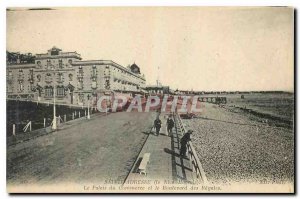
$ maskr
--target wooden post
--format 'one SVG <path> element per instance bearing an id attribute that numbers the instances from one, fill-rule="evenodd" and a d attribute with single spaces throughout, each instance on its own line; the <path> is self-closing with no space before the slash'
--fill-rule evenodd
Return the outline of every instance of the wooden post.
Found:
<path id="1" fill-rule="evenodd" d="M 30 133 L 32 130 L 32 122 L 30 120 Z"/>
<path id="2" fill-rule="evenodd" d="M 72 120 L 74 120 L 74 113 L 72 113 Z"/>
<path id="3" fill-rule="evenodd" d="M 86 116 L 86 109 L 85 111 L 85 118 Z"/>
<path id="4" fill-rule="evenodd" d="M 68 121 L 67 120 L 66 117 L 66 113 L 64 116 L 64 122 Z"/>
<path id="5" fill-rule="evenodd" d="M 44 118 L 44 128 L 46 128 L 46 118 Z"/>
<path id="6" fill-rule="evenodd" d="M 79 119 L 80 117 L 80 110 L 79 112 Z"/>
<path id="7" fill-rule="evenodd" d="M 12 131 L 14 137 L 15 135 L 15 124 L 13 124 L 13 133 Z"/>
<path id="8" fill-rule="evenodd" d="M 75 118 L 76 116 L 76 110 L 75 112 Z"/>

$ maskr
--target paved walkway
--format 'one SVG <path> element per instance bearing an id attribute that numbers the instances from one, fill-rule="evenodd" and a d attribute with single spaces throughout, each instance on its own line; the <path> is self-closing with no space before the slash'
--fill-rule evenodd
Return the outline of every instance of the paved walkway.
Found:
<path id="1" fill-rule="evenodd" d="M 181 135 L 177 135 L 176 128 L 173 128 L 172 136 L 167 135 L 166 123 L 167 115 L 161 115 L 160 118 L 162 121 L 162 127 L 159 136 L 154 135 L 153 131 L 151 132 L 142 149 L 131 171 L 126 180 L 125 184 L 130 184 L 128 183 L 137 180 L 147 180 L 174 181 L 183 181 L 190 184 L 193 180 L 193 175 L 191 165 L 189 160 L 181 157 L 179 155 L 180 146 L 179 142 Z M 147 175 L 139 174 L 139 166 L 145 153 L 151 153 L 150 160 L 147 166 Z"/>

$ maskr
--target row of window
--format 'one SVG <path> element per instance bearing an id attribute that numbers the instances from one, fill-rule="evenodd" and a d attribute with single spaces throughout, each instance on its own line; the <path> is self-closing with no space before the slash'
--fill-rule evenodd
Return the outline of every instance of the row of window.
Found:
<path id="1" fill-rule="evenodd" d="M 54 67 L 54 66 L 49 58 L 47 61 L 46 68 L 49 69 L 50 67 Z M 63 62 L 63 60 L 61 59 L 58 60 L 58 65 L 60 69 L 62 69 L 64 65 Z M 41 61 L 38 61 L 36 62 L 37 66 L 41 68 L 42 66 Z M 68 62 L 71 66 L 72 63 L 72 59 L 69 59 Z"/>
<path id="2" fill-rule="evenodd" d="M 56 96 L 61 97 L 63 97 L 65 95 L 65 91 L 64 87 L 57 87 L 56 90 Z M 46 87 L 45 90 L 45 97 L 53 97 L 53 88 L 51 87 Z"/>

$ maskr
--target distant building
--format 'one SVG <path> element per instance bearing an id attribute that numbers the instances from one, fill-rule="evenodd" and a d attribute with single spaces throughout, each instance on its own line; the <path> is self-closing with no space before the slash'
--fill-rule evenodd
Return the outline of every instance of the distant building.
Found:
<path id="1" fill-rule="evenodd" d="M 53 47 L 44 54 L 38 54 L 34 57 L 29 54 L 27 56 L 27 61 L 20 61 L 20 55 L 17 53 L 7 53 L 7 83 L 7 98 L 20 99 L 36 100 L 44 102 L 53 102 L 54 86 L 56 91 L 56 103 L 82 105 L 87 105 L 87 100 L 92 99 L 95 103 L 98 93 L 109 92 L 140 92 L 145 85 L 146 81 L 144 75 L 141 75 L 140 69 L 135 63 L 128 68 L 122 66 L 110 60 L 90 60 L 82 61 L 81 55 L 76 52 L 63 52 L 60 48 Z"/>
<path id="2" fill-rule="evenodd" d="M 144 88 L 146 92 L 150 95 L 157 95 L 162 94 L 160 95 L 166 94 L 170 94 L 170 90 L 169 86 L 154 86 L 148 85 L 150 86 L 147 86 Z"/>

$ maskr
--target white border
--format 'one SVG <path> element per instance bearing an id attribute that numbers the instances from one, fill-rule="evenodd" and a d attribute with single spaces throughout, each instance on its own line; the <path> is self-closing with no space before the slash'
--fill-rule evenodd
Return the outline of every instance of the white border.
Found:
<path id="1" fill-rule="evenodd" d="M 0 103 L 0 121 L 3 126 L 1 134 L 1 141 L 0 145 L 1 147 L 0 184 L 0 194 L 1 198 L 6 198 L 13 197 L 6 193 L 6 126 L 6 102 L 5 98 L 6 86 L 5 75 L 6 65 L 5 61 L 6 61 L 6 7 L 62 7 L 83 6 L 87 7 L 92 6 L 291 6 L 299 9 L 300 0 L 293 0 L 253 0 L 244 1 L 240 0 L 204 0 L 200 1 L 192 0 L 168 0 L 170 1 L 156 0 L 149 1 L 143 0 L 112 0 L 104 2 L 102 1 L 74 0 L 70 1 L 54 0 L 43 1 L 41 0 L 2 0 L 0 3 L 0 36 L 1 40 L 0 45 L 1 46 L 0 61 L 1 65 L 0 70 L 0 74 L 2 74 L 2 78 L 0 78 L 0 96 L 1 94 Z M 75 195 L 67 196 L 50 195 L 49 197 L 56 197 L 60 198 L 71 197 Z M 206 195 L 195 195 L 194 197 L 208 198 L 212 196 Z M 88 195 L 74 196 L 82 198 L 88 197 Z M 102 195 L 99 197 L 110 197 L 113 195 Z M 297 181 L 297 189 L 299 192 L 299 181 Z M 251 197 L 266 197 L 264 196 L 260 196 L 254 195 Z M 297 173 L 299 173 L 299 165 L 297 165 Z M 132 196 L 126 195 L 125 198 L 131 198 Z M 18 198 L 26 197 L 26 195 L 20 196 Z M 162 197 L 156 195 L 150 197 Z M 299 124 L 297 119 L 297 125 L 299 129 Z M 299 158 L 297 149 L 297 160 Z M 297 27 L 300 25 L 297 20 Z M 219 198 L 224 196 L 214 196 Z M 40 195 L 37 197 L 46 197 Z M 298 70 L 297 77 L 299 74 L 299 68 Z M 299 88 L 298 86 L 297 92 L 299 92 Z M 167 196 L 171 198 L 175 196 Z M 300 102 L 298 98 L 297 103 Z M 225 197 L 231 197 L 230 195 Z M 272 195 L 268 197 L 273 197 Z M 299 36 L 298 32 L 297 36 Z M 297 146 L 299 147 L 297 142 Z M 141 196 L 133 196 L 137 197 Z"/>

